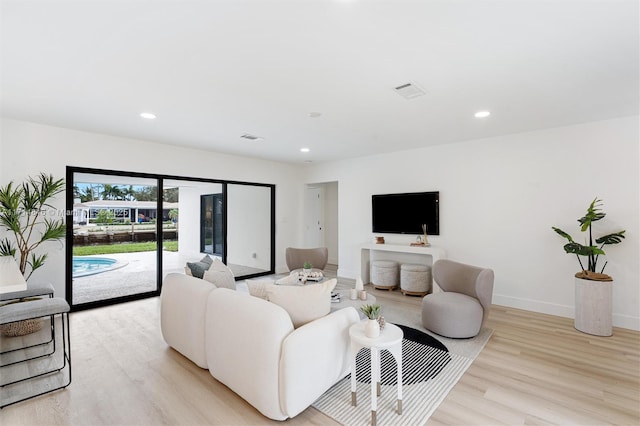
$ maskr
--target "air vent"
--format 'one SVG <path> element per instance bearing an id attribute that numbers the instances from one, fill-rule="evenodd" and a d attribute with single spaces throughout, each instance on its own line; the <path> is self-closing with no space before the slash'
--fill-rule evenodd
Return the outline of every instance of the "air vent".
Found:
<path id="1" fill-rule="evenodd" d="M 394 89 L 398 94 L 407 99 L 412 99 L 426 94 L 426 92 L 415 83 L 411 82 L 412 83 L 408 83 L 395 87 Z"/>
<path id="2" fill-rule="evenodd" d="M 253 141 L 262 140 L 263 138 L 258 136 L 246 133 L 241 135 L 241 138 Z"/>

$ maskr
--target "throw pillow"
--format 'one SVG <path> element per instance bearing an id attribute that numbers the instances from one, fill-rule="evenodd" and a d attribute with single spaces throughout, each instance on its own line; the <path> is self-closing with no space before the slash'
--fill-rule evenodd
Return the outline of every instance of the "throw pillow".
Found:
<path id="1" fill-rule="evenodd" d="M 213 260 L 209 255 L 205 255 L 199 262 L 187 262 L 187 267 L 191 275 L 198 278 L 203 278 L 205 272 L 212 266 Z"/>
<path id="2" fill-rule="evenodd" d="M 217 258 L 213 260 L 211 267 L 208 270 L 204 272 L 203 279 L 212 283 L 219 287 L 229 288 L 235 291 L 236 287 L 235 280 L 233 273 L 223 262 Z"/>
<path id="3" fill-rule="evenodd" d="M 267 280 L 269 279 L 262 280 L 258 280 L 252 279 L 254 280 L 245 280 L 249 293 L 252 296 L 258 297 L 266 300 L 267 296 L 266 287 L 271 284 L 273 284 L 273 280 Z"/>
<path id="4" fill-rule="evenodd" d="M 289 314 L 293 323 L 296 328 L 328 314 L 331 308 L 331 293 L 337 283 L 337 279 L 332 279 L 316 284 L 309 284 L 302 286 L 287 286 L 271 284 L 266 286 L 266 290 L 269 301 L 278 305 L 285 309 Z"/>

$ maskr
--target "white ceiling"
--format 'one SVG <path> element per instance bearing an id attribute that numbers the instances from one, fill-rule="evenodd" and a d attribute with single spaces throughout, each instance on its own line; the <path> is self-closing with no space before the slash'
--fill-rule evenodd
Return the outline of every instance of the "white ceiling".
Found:
<path id="1" fill-rule="evenodd" d="M 61 1 L 1 0 L 1 114 L 7 117 L 70 128 L 289 162 L 322 161 L 373 154 L 639 114 L 639 13 L 637 0 L 606 1 L 564 0 L 449 0 L 445 1 L 367 0 L 236 0 L 232 1 L 104 0 Z M 392 88 L 413 81 L 427 92 L 425 96 L 409 100 L 400 97 Z M 490 109 L 492 116 L 483 120 L 472 117 L 476 110 Z M 248 142 L 239 137 L 245 132 L 265 138 Z M 152 122 L 138 117 L 145 110 L 158 115 Z M 309 112 L 322 112 L 319 118 L 309 118 Z M 299 148 L 308 147 L 312 151 L 303 155 Z"/>

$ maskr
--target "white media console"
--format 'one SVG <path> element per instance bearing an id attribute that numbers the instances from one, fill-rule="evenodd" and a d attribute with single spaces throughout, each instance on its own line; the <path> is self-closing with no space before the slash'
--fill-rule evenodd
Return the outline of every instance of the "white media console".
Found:
<path id="1" fill-rule="evenodd" d="M 373 260 L 394 260 L 400 263 L 406 263 L 425 264 L 431 267 L 435 261 L 446 257 L 443 249 L 431 246 L 427 247 L 421 246 L 367 243 L 361 246 L 361 276 L 364 283 L 366 284 L 370 282 L 370 262 Z M 434 282 L 433 291 L 436 292 L 440 290 Z"/>

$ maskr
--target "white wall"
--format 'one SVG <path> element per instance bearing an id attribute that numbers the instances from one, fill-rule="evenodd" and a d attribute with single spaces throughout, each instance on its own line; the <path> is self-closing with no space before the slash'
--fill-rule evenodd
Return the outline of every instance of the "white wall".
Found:
<path id="1" fill-rule="evenodd" d="M 201 214 L 201 195 L 209 194 L 222 193 L 222 185 L 213 183 L 206 184 L 198 182 L 196 185 L 180 187 L 179 192 L 179 249 L 179 254 L 185 259 L 191 261 L 198 260 L 202 257 L 200 249 L 200 236 L 201 228 L 200 224 Z M 185 182 L 187 186 L 191 182 Z"/>
<path id="2" fill-rule="evenodd" d="M 270 220 L 271 193 L 270 188 L 242 185 L 229 184 L 227 188 L 228 192 L 227 207 L 227 220 L 228 234 L 233 237 L 228 242 L 227 260 L 229 264 L 243 265 L 259 269 L 270 270 L 270 253 L 271 249 L 270 238 L 271 225 Z"/>
<path id="3" fill-rule="evenodd" d="M 639 117 L 629 117 L 567 127 L 550 129 L 315 165 L 306 171 L 306 182 L 339 181 L 339 275 L 354 278 L 360 274 L 360 244 L 371 241 L 371 195 L 375 193 L 426 191 L 440 191 L 440 236 L 430 236 L 430 242 L 445 249 L 449 258 L 464 262 L 493 268 L 495 272 L 494 303 L 573 318 L 573 274 L 579 270 L 576 258 L 564 253 L 562 239 L 551 230 L 552 225 L 559 227 L 581 239 L 577 222 L 595 196 L 603 199 L 607 217 L 595 226 L 599 235 L 626 228 L 626 239 L 622 244 L 607 247 L 608 261 L 606 272 L 614 277 L 614 325 L 640 330 L 639 157 Z M 409 244 L 416 236 L 385 235 L 388 243 Z"/>
<path id="4" fill-rule="evenodd" d="M 29 175 L 34 176 L 41 172 L 51 173 L 57 178 L 65 178 L 65 166 L 73 166 L 139 172 L 276 184 L 276 271 L 286 271 L 283 247 L 295 246 L 301 228 L 299 211 L 284 206 L 301 206 L 301 168 L 293 165 L 165 145 L 151 142 L 72 130 L 2 118 L 0 125 L 0 183 L 5 184 L 9 181 L 21 182 Z M 47 264 L 33 275 L 32 280 L 48 280 L 55 286 L 57 297 L 65 295 L 64 276 L 64 250 L 61 244 L 51 244 L 46 247 L 50 254 Z M 63 212 L 65 204 L 65 195 L 56 198 L 54 206 Z"/>

